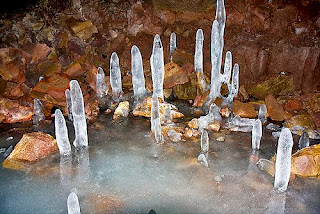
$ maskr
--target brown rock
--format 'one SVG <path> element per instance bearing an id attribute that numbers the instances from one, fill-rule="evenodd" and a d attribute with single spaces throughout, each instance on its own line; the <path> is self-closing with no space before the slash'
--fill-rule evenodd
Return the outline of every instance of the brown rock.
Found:
<path id="1" fill-rule="evenodd" d="M 316 128 L 320 128 L 320 113 L 313 113 L 312 115 L 312 119 L 316 127 Z"/>
<path id="2" fill-rule="evenodd" d="M 189 81 L 189 79 L 187 75 L 182 68 L 175 63 L 171 62 L 170 62 L 165 65 L 165 71 L 163 87 L 166 88 L 170 88 L 176 85 L 184 84 L 185 83 Z"/>
<path id="3" fill-rule="evenodd" d="M 279 103 L 277 101 L 272 95 L 268 95 L 267 97 L 266 95 L 265 102 L 267 107 L 267 111 L 271 119 L 276 121 L 280 121 L 287 120 L 291 118 L 291 115 L 284 111 L 283 106 Z"/>
<path id="4" fill-rule="evenodd" d="M 199 125 L 198 127 L 198 118 L 193 118 L 192 120 L 188 122 L 188 126 L 192 129 L 198 129 Z"/>
<path id="5" fill-rule="evenodd" d="M 33 89 L 31 93 L 32 98 L 37 98 L 56 105 L 61 106 L 66 106 L 65 95 L 65 90 L 70 87 L 69 86 L 70 78 L 65 74 L 53 74 L 53 75 L 39 82 L 38 83 Z"/>
<path id="6" fill-rule="evenodd" d="M 130 111 L 129 104 L 129 102 L 127 101 L 122 101 L 124 102 L 120 102 L 114 113 L 113 118 L 115 120 L 121 117 L 127 117 Z"/>
<path id="7" fill-rule="evenodd" d="M 220 130 L 221 122 L 221 121 L 216 120 L 208 124 L 207 129 L 213 131 L 218 132 Z"/>
<path id="8" fill-rule="evenodd" d="M 312 120 L 310 115 L 308 114 L 303 114 L 301 115 L 296 115 L 292 117 L 288 120 L 285 121 L 284 126 L 291 129 L 292 128 L 296 126 L 299 126 L 304 127 L 308 129 L 313 129 L 315 128 Z"/>
<path id="9" fill-rule="evenodd" d="M 41 75 L 47 75 L 47 76 L 55 73 L 59 73 L 61 71 L 62 65 L 58 62 L 55 60 L 47 60 L 40 62 L 37 66 L 37 67 Z"/>
<path id="10" fill-rule="evenodd" d="M 284 75 L 279 75 L 257 84 L 253 87 L 249 88 L 248 93 L 253 96 L 259 99 L 265 99 L 266 96 L 270 94 L 274 96 L 280 95 L 284 95 L 286 94 L 294 91 L 295 87 L 293 80 L 293 77 L 288 76 Z"/>
<path id="11" fill-rule="evenodd" d="M 285 105 L 285 110 L 289 112 L 298 112 L 302 110 L 303 110 L 303 102 L 301 100 L 297 99 L 291 99 L 287 101 Z"/>
<path id="12" fill-rule="evenodd" d="M 23 49 L 28 53 L 31 55 L 31 63 L 35 63 L 46 58 L 48 58 L 47 57 L 51 51 L 51 49 L 45 44 L 41 44 L 27 43 L 24 47 Z"/>
<path id="13" fill-rule="evenodd" d="M 26 66 L 29 61 L 30 57 L 30 55 L 26 52 L 16 48 L 4 48 L 0 49 L 0 76 L 1 76 L 3 80 L 9 81 L 21 84 L 21 83 L 25 81 L 25 77 L 24 75 L 26 70 Z"/>
<path id="14" fill-rule="evenodd" d="M 11 82 L 7 82 L 5 90 L 2 94 L 4 97 L 12 99 L 16 99 L 23 96 L 24 94 L 23 89 L 22 91 L 21 85 L 20 85 L 16 83 Z"/>
<path id="15" fill-rule="evenodd" d="M 85 111 L 86 119 L 90 121 L 91 121 L 95 120 L 98 116 L 99 112 L 99 106 L 97 101 L 94 96 L 89 96 L 89 98 L 83 102 L 85 102 Z"/>
<path id="16" fill-rule="evenodd" d="M 172 58 L 172 62 L 173 62 L 179 65 L 180 66 L 182 66 L 187 63 L 193 63 L 194 59 L 193 55 L 190 54 L 183 50 L 178 49 L 173 53 Z"/>
<path id="17" fill-rule="evenodd" d="M 320 112 L 320 93 L 317 93 L 311 97 L 308 103 L 308 105 L 309 109 L 313 112 Z"/>
<path id="18" fill-rule="evenodd" d="M 27 121 L 31 120 L 33 115 L 33 108 L 20 105 L 17 101 L 13 101 L 2 97 L 0 97 L 0 114 L 2 118 L 2 122 L 5 123 L 13 123 Z"/>
<path id="19" fill-rule="evenodd" d="M 28 133 L 24 134 L 22 138 L 19 142 L 15 147 L 13 151 L 7 158 L 3 163 L 3 166 L 6 167 L 6 162 L 10 161 L 11 160 L 17 160 L 33 162 L 38 161 L 58 151 L 58 146 L 56 141 L 51 135 L 40 132 L 31 132 L 33 133 Z"/>
<path id="20" fill-rule="evenodd" d="M 77 77 L 83 75 L 85 71 L 81 66 L 79 62 L 75 62 L 71 64 L 63 71 L 69 76 L 72 77 Z"/>
<path id="21" fill-rule="evenodd" d="M 68 25 L 68 26 L 76 36 L 80 38 L 85 40 L 91 38 L 93 34 L 98 33 L 98 31 L 97 29 L 90 20 L 84 21 L 79 21 L 73 18 L 71 18 L 66 21 L 66 22 Z"/>
<path id="22" fill-rule="evenodd" d="M 193 100 L 196 98 L 197 94 L 197 86 L 196 88 L 197 82 L 197 78 L 195 73 L 192 73 L 189 77 L 190 81 L 187 82 L 183 84 L 174 86 L 173 88 L 175 96 L 179 99 L 188 100 Z"/>
<path id="23" fill-rule="evenodd" d="M 237 100 L 234 101 L 233 110 L 234 114 L 244 118 L 255 118 L 257 117 L 257 113 L 254 108 L 254 106 L 250 103 L 243 103 Z"/>

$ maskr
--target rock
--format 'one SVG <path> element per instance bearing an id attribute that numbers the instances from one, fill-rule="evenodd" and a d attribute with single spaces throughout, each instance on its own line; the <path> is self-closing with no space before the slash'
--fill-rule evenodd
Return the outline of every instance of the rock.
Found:
<path id="1" fill-rule="evenodd" d="M 291 164 L 292 162 L 291 172 L 295 173 L 297 175 L 305 177 L 319 177 L 320 175 L 320 144 L 317 144 L 312 146 L 306 147 L 298 151 L 294 154 L 292 155 L 292 159 Z"/>
<path id="2" fill-rule="evenodd" d="M 218 132 L 220 130 L 221 122 L 222 121 L 216 120 L 212 122 L 208 124 L 209 125 L 205 128 L 208 130 Z"/>
<path id="3" fill-rule="evenodd" d="M 196 84 L 197 86 L 197 80 L 196 75 L 195 73 L 191 73 L 193 74 L 189 76 L 190 79 L 191 80 L 183 84 L 174 86 L 173 88 L 175 96 L 179 99 L 188 100 L 193 100 L 196 98 L 197 94 L 197 89 Z"/>
<path id="4" fill-rule="evenodd" d="M 64 70 L 64 73 L 68 74 L 67 75 L 71 77 L 75 77 L 82 76 L 85 72 L 85 71 L 82 67 L 79 62 L 75 62 L 71 64 Z"/>
<path id="5" fill-rule="evenodd" d="M 141 116 L 150 118 L 151 116 L 151 97 L 147 97 L 134 107 L 133 111 L 133 115 L 136 116 Z M 164 115 L 166 107 L 172 108 L 171 109 L 172 117 L 173 119 L 180 118 L 184 117 L 184 115 L 178 111 L 177 107 L 173 105 L 159 100 L 160 112 L 160 116 L 162 120 Z"/>
<path id="6" fill-rule="evenodd" d="M 180 66 L 182 66 L 187 63 L 193 63 L 194 59 L 194 56 L 190 54 L 185 51 L 178 49 L 176 49 L 172 56 L 172 62 L 173 62 L 179 65 Z"/>
<path id="7" fill-rule="evenodd" d="M 68 26 L 76 36 L 80 38 L 85 40 L 91 38 L 93 34 L 98 33 L 98 31 L 96 27 L 90 20 L 82 21 L 77 20 L 73 18 L 69 18 L 66 22 L 68 25 Z"/>
<path id="8" fill-rule="evenodd" d="M 192 120 L 188 122 L 188 126 L 192 129 L 198 129 L 199 125 L 198 127 L 198 118 L 193 118 Z"/>
<path id="9" fill-rule="evenodd" d="M 192 137 L 196 138 L 200 136 L 201 134 L 198 130 L 194 129 L 186 129 L 183 136 L 187 138 L 192 138 Z"/>
<path id="10" fill-rule="evenodd" d="M 290 112 L 294 113 L 293 112 L 295 113 L 300 111 L 303 110 L 303 102 L 301 100 L 297 99 L 292 99 L 288 100 L 285 104 L 285 106 L 284 106 L 286 111 Z"/>
<path id="11" fill-rule="evenodd" d="M 141 2 L 139 1 L 135 3 L 134 3 L 131 8 L 128 12 L 128 33 L 134 36 L 135 36 L 139 33 L 144 33 L 152 35 L 159 34 L 163 33 L 162 32 L 162 28 L 158 25 L 157 25 L 153 23 L 157 23 L 158 19 L 153 15 L 153 10 L 150 8 L 144 8 Z"/>
<path id="12" fill-rule="evenodd" d="M 16 48 L 1 48 L 0 51 L 0 76 L 1 76 L 3 80 L 9 81 L 21 84 L 21 83 L 25 81 L 25 77 L 26 67 L 29 61 L 30 57 L 30 55 L 26 52 Z"/>
<path id="13" fill-rule="evenodd" d="M 249 100 L 249 96 L 244 86 L 242 84 L 239 89 L 238 97 L 239 97 L 241 101 L 245 101 Z"/>
<path id="14" fill-rule="evenodd" d="M 41 44 L 27 43 L 23 48 L 25 51 L 31 55 L 31 62 L 32 64 L 44 59 L 47 58 L 47 57 L 51 51 L 51 49 L 45 44 Z"/>
<path id="15" fill-rule="evenodd" d="M 224 106 L 220 108 L 219 111 L 220 115 L 223 117 L 229 117 L 229 116 L 231 113 L 232 112 L 228 106 Z"/>
<path id="16" fill-rule="evenodd" d="M 279 75 L 272 78 L 266 80 L 261 83 L 259 83 L 254 86 L 250 88 L 249 87 L 248 93 L 253 96 L 259 99 L 265 99 L 266 96 L 270 94 L 274 96 L 283 95 L 285 95 L 289 93 L 294 91 L 295 87 L 293 80 L 293 77 L 284 75 Z"/>
<path id="17" fill-rule="evenodd" d="M 257 117 L 257 113 L 254 108 L 254 106 L 250 103 L 243 103 L 235 99 L 233 107 L 233 111 L 235 115 L 238 115 L 243 118 L 255 118 Z"/>
<path id="18" fill-rule="evenodd" d="M 114 113 L 113 118 L 114 120 L 119 118 L 122 117 L 127 117 L 130 111 L 129 104 L 129 102 L 127 101 L 122 101 L 124 102 L 120 102 Z"/>
<path id="19" fill-rule="evenodd" d="M 62 66 L 58 61 L 54 60 L 46 60 L 38 63 L 37 67 L 40 74 L 40 76 L 46 75 L 47 76 L 51 75 L 55 73 L 59 73 L 61 71 L 62 67 Z"/>
<path id="20" fill-rule="evenodd" d="M 5 97 L 11 99 L 16 99 L 23 96 L 24 94 L 23 89 L 22 91 L 21 85 L 13 82 L 7 82 L 6 84 L 5 91 L 1 94 Z"/>
<path id="21" fill-rule="evenodd" d="M 175 63 L 171 62 L 170 62 L 165 65 L 165 71 L 163 87 L 167 89 L 173 87 L 173 86 L 183 84 L 189 81 L 189 79 L 187 75 L 182 68 Z"/>
<path id="22" fill-rule="evenodd" d="M 272 95 L 268 95 L 267 97 L 266 95 L 265 102 L 267 107 L 267 111 L 269 115 L 269 116 L 272 120 L 279 121 L 287 120 L 291 118 L 291 115 L 284 111 L 283 106 L 279 103 L 277 101 Z"/>
<path id="23" fill-rule="evenodd" d="M 88 99 L 84 101 L 85 103 L 85 111 L 86 119 L 91 122 L 97 118 L 99 113 L 99 105 L 96 99 L 96 97 L 91 94 Z"/>
<path id="24" fill-rule="evenodd" d="M 33 89 L 31 93 L 32 98 L 37 98 L 56 105 L 61 106 L 66 106 L 65 94 L 65 90 L 69 87 L 70 77 L 65 74 L 53 74 L 53 75 L 39 82 L 38 83 Z"/>
<path id="25" fill-rule="evenodd" d="M 5 123 L 14 123 L 18 122 L 29 121 L 32 119 L 33 113 L 33 108 L 31 107 L 24 106 L 20 105 L 17 101 L 13 101 L 2 97 L 0 97 L 0 114 L 2 118 L 2 122 Z"/>
<path id="26" fill-rule="evenodd" d="M 317 93 L 315 94 L 309 99 L 308 104 L 308 108 L 313 112 L 320 112 L 320 93 Z"/>
<path id="27" fill-rule="evenodd" d="M 10 168 L 15 165 L 13 163 L 16 161 L 24 161 L 33 162 L 38 161 L 58 151 L 58 147 L 56 141 L 51 135 L 40 132 L 31 132 L 33 133 L 28 133 L 24 134 L 22 138 L 15 147 L 12 153 L 7 157 L 3 163 L 3 167 Z"/>
<path id="28" fill-rule="evenodd" d="M 208 98 L 210 91 L 211 90 L 207 91 L 202 95 L 200 95 L 196 96 L 195 101 L 194 99 L 193 107 L 202 107 L 204 105 Z"/>
<path id="29" fill-rule="evenodd" d="M 314 113 L 310 116 L 312 116 L 312 119 L 316 127 L 316 128 L 320 128 L 320 113 Z"/>
<path id="30" fill-rule="evenodd" d="M 300 115 L 296 115 L 292 117 L 288 120 L 285 121 L 284 126 L 290 129 L 292 129 L 297 126 L 302 127 L 306 129 L 314 129 L 315 127 L 312 120 L 311 116 L 308 114 L 304 114 Z"/>

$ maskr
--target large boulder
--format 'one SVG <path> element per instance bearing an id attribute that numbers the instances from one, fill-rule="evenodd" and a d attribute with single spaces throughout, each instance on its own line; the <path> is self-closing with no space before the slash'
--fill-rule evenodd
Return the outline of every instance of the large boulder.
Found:
<path id="1" fill-rule="evenodd" d="M 1 122 L 6 123 L 13 123 L 27 121 L 31 120 L 34 113 L 33 110 L 33 108 L 29 106 L 24 106 L 20 105 L 17 101 L 10 100 L 2 97 L 0 97 L 0 114 Z"/>
<path id="2" fill-rule="evenodd" d="M 165 65 L 165 71 L 163 87 L 167 89 L 173 87 L 173 86 L 183 84 L 189 81 L 189 79 L 187 75 L 182 68 L 175 63 L 171 62 L 170 62 Z"/>
<path id="3" fill-rule="evenodd" d="M 57 152 L 58 148 L 57 142 L 51 135 L 40 132 L 33 132 L 24 134 L 22 138 L 15 147 L 11 154 L 7 157 L 3 163 L 3 167 L 16 169 L 20 169 L 20 162 L 35 162 L 40 160 L 48 156 Z"/>
<path id="4" fill-rule="evenodd" d="M 234 114 L 244 118 L 256 118 L 257 116 L 257 112 L 256 112 L 254 107 L 252 103 L 243 103 L 237 100 L 234 101 L 233 110 Z"/>
<path id="5" fill-rule="evenodd" d="M 282 121 L 287 120 L 291 118 L 291 115 L 284 110 L 283 106 L 279 103 L 278 102 L 274 96 L 270 95 L 268 95 L 267 97 L 266 95 L 265 101 L 267 109 L 268 114 L 271 119 L 277 121 Z"/>

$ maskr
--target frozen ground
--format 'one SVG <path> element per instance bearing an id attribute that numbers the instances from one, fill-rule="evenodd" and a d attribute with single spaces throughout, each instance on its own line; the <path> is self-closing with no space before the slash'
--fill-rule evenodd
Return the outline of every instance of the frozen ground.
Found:
<path id="1" fill-rule="evenodd" d="M 67 213 L 67 198 L 71 190 L 75 191 L 78 195 L 82 214 L 89 213 L 146 213 L 153 208 L 158 214 L 165 213 L 311 213 L 320 213 L 320 184 L 319 179 L 307 178 L 297 178 L 290 184 L 285 194 L 275 194 L 273 190 L 273 178 L 256 167 L 255 163 L 260 157 L 269 159 L 276 150 L 275 141 L 271 136 L 270 131 L 265 130 L 261 141 L 260 154 L 251 154 L 251 135 L 244 133 L 233 133 L 226 135 L 225 143 L 216 141 L 214 133 L 209 133 L 210 141 L 210 151 L 208 156 L 209 170 L 196 162 L 200 149 L 200 142 L 191 141 L 176 143 L 167 143 L 159 148 L 154 147 L 150 135 L 150 121 L 143 118 L 130 118 L 118 124 L 112 122 L 111 116 L 101 115 L 98 122 L 100 128 L 88 126 L 89 148 L 87 152 L 77 153 L 73 151 L 72 162 L 60 162 L 59 153 L 31 167 L 29 171 L 23 172 L 0 168 L 0 213 L 5 214 L 38 214 L 63 214 Z M 11 142 L 5 140 L 10 136 L 14 137 L 11 143 L 19 140 L 22 135 L 11 132 L 1 132 L 0 137 L 0 147 L 7 147 Z M 53 123 L 37 127 L 47 133 L 54 134 Z M 73 142 L 73 125 L 68 121 L 70 142 Z M 160 157 L 153 157 L 156 152 Z M 5 159 L 1 156 L 1 163 Z"/>

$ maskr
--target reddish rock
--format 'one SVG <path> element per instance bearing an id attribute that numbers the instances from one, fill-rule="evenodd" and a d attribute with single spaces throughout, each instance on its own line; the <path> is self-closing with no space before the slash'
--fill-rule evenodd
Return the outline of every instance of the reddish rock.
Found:
<path id="1" fill-rule="evenodd" d="M 289 112 L 297 112 L 303 110 L 303 102 L 301 100 L 297 99 L 291 99 L 287 101 L 285 105 L 285 110 Z"/>
<path id="2" fill-rule="evenodd" d="M 33 108 L 20 105 L 17 101 L 13 101 L 2 97 L 0 97 L 0 114 L 2 118 L 2 122 L 5 123 L 13 123 L 27 121 L 31 120 L 33 115 Z"/>
<path id="3" fill-rule="evenodd" d="M 58 61 L 54 60 L 47 60 L 40 62 L 37 66 L 37 67 L 41 75 L 51 75 L 55 73 L 59 73 L 61 70 L 62 66 Z"/>
<path id="4" fill-rule="evenodd" d="M 32 98 L 37 98 L 45 101 L 60 106 L 66 106 L 65 95 L 65 90 L 70 87 L 69 86 L 70 78 L 65 74 L 55 74 L 39 82 L 38 83 L 33 89 L 31 93 Z"/>
<path id="5" fill-rule="evenodd" d="M 28 133 L 24 134 L 22 138 L 16 146 L 12 152 L 3 163 L 3 166 L 6 167 L 6 162 L 7 162 L 13 159 L 17 160 L 33 162 L 38 161 L 58 151 L 58 146 L 56 141 L 51 135 L 40 132 L 31 132 L 33 133 Z"/>
<path id="6" fill-rule="evenodd" d="M 2 94 L 4 97 L 12 99 L 16 99 L 23 96 L 24 94 L 23 89 L 22 91 L 21 85 L 20 85 L 16 83 L 11 82 L 7 82 L 5 90 Z"/>
<path id="7" fill-rule="evenodd" d="M 198 127 L 198 118 L 193 118 L 192 120 L 188 122 L 188 126 L 192 129 L 198 129 L 199 125 Z"/>
<path id="8" fill-rule="evenodd" d="M 165 66 L 164 84 L 163 85 L 164 88 L 170 88 L 176 85 L 184 84 L 185 83 L 189 81 L 189 79 L 187 75 L 182 68 L 175 63 L 171 62 L 170 62 L 165 65 Z"/>
<path id="9" fill-rule="evenodd" d="M 99 112 L 99 108 L 97 100 L 93 98 L 95 96 L 90 96 L 90 98 L 89 99 L 85 101 L 85 109 L 86 119 L 90 121 L 91 121 L 95 120 L 98 116 Z"/>
<path id="10" fill-rule="evenodd" d="M 254 108 L 253 104 L 249 103 L 243 103 L 235 99 L 233 107 L 233 111 L 235 115 L 239 115 L 240 117 L 249 118 L 255 118 L 257 117 L 257 113 Z"/>
<path id="11" fill-rule="evenodd" d="M 25 81 L 25 76 L 24 76 L 26 69 L 27 64 L 30 58 L 30 55 L 26 52 L 16 48 L 4 48 L 0 49 L 0 75 L 4 80 L 13 82 L 21 84 L 21 83 Z"/>
<path id="12" fill-rule="evenodd" d="M 285 121 L 284 126 L 290 128 L 290 129 L 296 126 L 299 126 L 311 129 L 314 129 L 314 125 L 310 115 L 308 114 L 302 114 L 300 115 L 296 115 Z"/>
<path id="13" fill-rule="evenodd" d="M 278 102 L 272 95 L 268 95 L 267 97 L 266 95 L 265 102 L 267 107 L 267 111 L 269 115 L 269 116 L 272 120 L 279 121 L 287 120 L 291 118 L 291 115 L 284 110 L 283 106 L 279 103 Z"/>
<path id="14" fill-rule="evenodd" d="M 320 113 L 314 113 L 310 116 L 312 116 L 312 119 L 314 123 L 317 128 L 320 128 Z"/>
<path id="15" fill-rule="evenodd" d="M 98 31 L 96 27 L 91 21 L 92 20 L 81 21 L 77 20 L 72 17 L 73 18 L 69 18 L 66 22 L 68 25 L 68 26 L 76 36 L 80 38 L 85 40 L 91 38 L 93 34 L 98 33 Z"/>
<path id="16" fill-rule="evenodd" d="M 51 49 L 45 44 L 39 44 L 29 43 L 25 45 L 23 49 L 28 53 L 31 55 L 31 63 L 35 63 L 46 58 L 49 54 L 51 51 Z"/>
<path id="17" fill-rule="evenodd" d="M 315 93 L 308 101 L 308 108 L 313 112 L 320 112 L 320 93 Z"/>
<path id="18" fill-rule="evenodd" d="M 77 77 L 83 75 L 85 71 L 81 66 L 79 62 L 75 62 L 71 64 L 63 71 L 69 76 L 72 77 Z"/>

